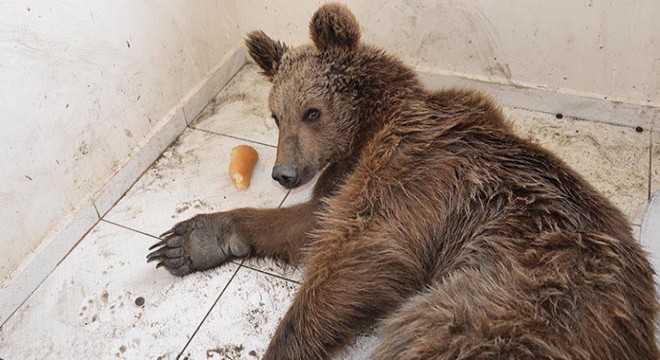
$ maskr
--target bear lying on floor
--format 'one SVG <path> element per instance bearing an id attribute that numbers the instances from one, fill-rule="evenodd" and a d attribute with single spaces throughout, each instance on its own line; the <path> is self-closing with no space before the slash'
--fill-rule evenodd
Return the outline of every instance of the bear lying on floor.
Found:
<path id="1" fill-rule="evenodd" d="M 313 45 L 291 48 L 259 32 L 250 33 L 246 42 L 251 56 L 273 84 L 268 104 L 279 127 L 279 141 L 273 178 L 288 189 L 303 185 L 321 171 L 310 202 L 282 209 L 243 209 L 197 216 L 168 230 L 148 257 L 178 276 L 218 266 L 235 257 L 270 257 L 289 264 L 305 263 L 307 274 L 289 310 L 282 320 L 269 345 L 264 359 L 327 359 L 359 332 L 382 320 L 381 343 L 373 355 L 374 359 L 659 359 L 654 332 L 658 305 L 655 294 L 652 269 L 622 213 L 567 165 L 546 150 L 516 136 L 496 105 L 488 97 L 471 90 L 430 91 L 422 87 L 413 70 L 379 49 L 360 42 L 359 27 L 353 15 L 343 5 L 331 4 L 319 8 L 309 24 Z"/>

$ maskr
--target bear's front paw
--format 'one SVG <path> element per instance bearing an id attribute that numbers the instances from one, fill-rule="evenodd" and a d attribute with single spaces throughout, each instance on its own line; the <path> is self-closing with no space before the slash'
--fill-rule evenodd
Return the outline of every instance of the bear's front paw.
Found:
<path id="1" fill-rule="evenodd" d="M 147 255 L 147 262 L 158 261 L 157 268 L 163 266 L 174 275 L 181 276 L 197 271 L 205 270 L 219 265 L 233 258 L 247 255 L 251 251 L 249 247 L 232 228 L 230 212 L 206 215 L 198 215 L 188 220 L 179 223 L 161 235 L 161 241 L 155 244 L 149 248 L 152 252 Z"/>

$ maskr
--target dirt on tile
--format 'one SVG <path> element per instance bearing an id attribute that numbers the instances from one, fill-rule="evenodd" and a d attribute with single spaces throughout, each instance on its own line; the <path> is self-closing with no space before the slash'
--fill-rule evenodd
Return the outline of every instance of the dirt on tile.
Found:
<path id="1" fill-rule="evenodd" d="M 179 169 L 186 164 L 196 164 L 201 162 L 195 148 L 189 149 L 182 149 L 182 138 L 187 134 L 184 133 L 162 154 L 149 170 L 150 176 L 143 177 L 149 180 L 140 184 L 136 191 L 156 190 L 165 186 L 173 179 L 167 174 L 173 170 Z"/>
<path id="2" fill-rule="evenodd" d="M 198 116 L 194 122 L 198 122 L 214 115 L 224 106 L 231 103 L 238 102 L 244 102 L 248 99 L 249 95 L 244 93 L 232 93 L 234 94 L 223 95 L 219 95 L 211 100 L 207 106 L 204 109 Z"/>
<path id="3" fill-rule="evenodd" d="M 175 210 L 177 214 L 180 214 L 192 208 L 199 210 L 205 209 L 206 210 L 213 210 L 214 206 L 211 205 L 204 201 L 199 199 L 196 199 L 191 202 L 183 202 L 178 205 Z"/>
<path id="4" fill-rule="evenodd" d="M 228 359 L 228 360 L 240 358 L 243 351 L 244 351 L 244 347 L 241 343 L 240 345 L 226 345 L 223 347 L 212 349 L 207 350 L 206 354 L 208 359 L 212 359 L 216 358 L 216 354 L 221 359 Z"/>
<path id="5" fill-rule="evenodd" d="M 238 110 L 241 118 L 254 117 L 262 117 L 266 118 L 271 116 L 270 115 L 265 98 L 265 92 L 270 87 L 260 75 L 257 75 L 255 70 L 246 67 L 238 73 L 238 75 L 214 98 L 210 102 L 207 106 L 197 117 L 192 124 L 196 124 L 219 113 L 223 108 L 232 104 L 240 102 L 241 106 Z M 251 84 L 247 88 L 246 84 Z"/>
<path id="6" fill-rule="evenodd" d="M 190 208 L 190 203 L 184 202 L 185 203 L 181 203 L 175 210 L 177 214 L 180 214 L 184 212 Z"/>

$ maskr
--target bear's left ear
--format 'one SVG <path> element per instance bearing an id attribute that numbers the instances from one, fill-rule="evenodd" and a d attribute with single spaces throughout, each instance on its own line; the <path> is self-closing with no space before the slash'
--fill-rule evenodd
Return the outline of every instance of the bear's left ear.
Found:
<path id="1" fill-rule="evenodd" d="M 347 7 L 341 4 L 335 3 L 330 3 L 319 8 L 313 16 L 310 25 L 311 38 L 316 46 L 320 51 L 324 51 L 330 48 L 338 48 L 346 50 L 351 50 L 355 49 L 359 42 L 360 36 L 359 26 L 355 17 Z"/>
<path id="2" fill-rule="evenodd" d="M 248 34 L 246 40 L 246 44 L 249 53 L 253 60 L 259 65 L 262 70 L 263 75 L 267 76 L 272 81 L 273 77 L 277 74 L 282 56 L 287 50 L 287 46 L 279 41 L 276 41 L 267 36 L 263 31 L 253 31 Z"/>

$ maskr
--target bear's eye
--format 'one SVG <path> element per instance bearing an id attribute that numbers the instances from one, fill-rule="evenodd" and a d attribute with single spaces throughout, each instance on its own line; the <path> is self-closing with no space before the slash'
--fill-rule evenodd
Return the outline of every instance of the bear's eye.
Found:
<path id="1" fill-rule="evenodd" d="M 274 121 L 277 127 L 278 126 L 279 128 L 279 121 L 276 115 L 275 114 L 271 114 L 271 116 Z"/>
<path id="2" fill-rule="evenodd" d="M 320 116 L 321 113 L 319 109 L 313 108 L 309 108 L 311 109 L 308 109 L 304 119 L 305 121 L 309 121 L 309 122 L 317 120 Z"/>

